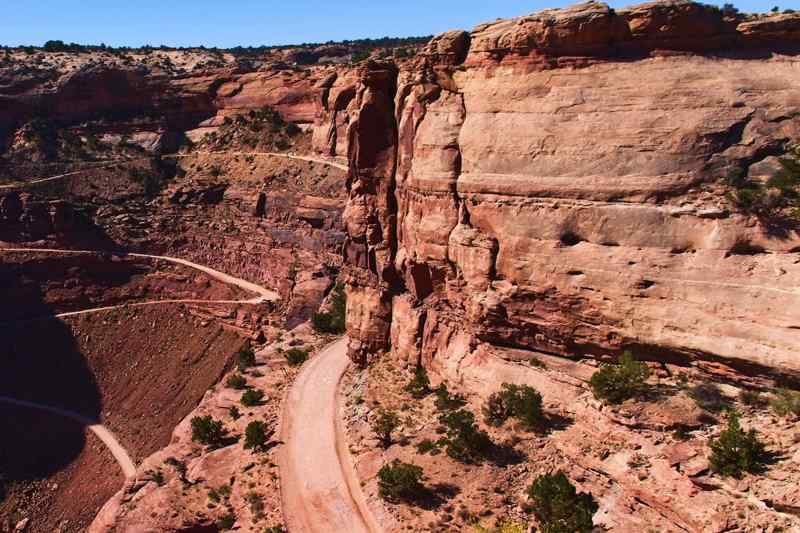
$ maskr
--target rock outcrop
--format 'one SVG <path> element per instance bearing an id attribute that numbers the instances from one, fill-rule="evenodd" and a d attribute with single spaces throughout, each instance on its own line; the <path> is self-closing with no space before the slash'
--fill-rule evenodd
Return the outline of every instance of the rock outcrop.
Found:
<path id="1" fill-rule="evenodd" d="M 357 83 L 336 89 L 346 97 L 331 98 L 338 79 L 327 82 L 317 123 L 315 149 L 328 154 L 341 153 L 341 131 L 346 125 L 350 163 L 349 200 L 344 214 L 348 237 L 344 252 L 349 278 L 348 327 L 353 358 L 361 362 L 391 347 L 411 360 L 431 360 L 458 334 L 468 333 L 467 352 L 482 342 L 570 356 L 608 356 L 630 348 L 644 358 L 696 364 L 715 372 L 727 366 L 753 374 L 800 375 L 796 348 L 800 339 L 800 272 L 797 267 L 800 236 L 792 224 L 781 226 L 739 212 L 728 200 L 722 178 L 733 169 L 748 169 L 800 140 L 799 15 L 729 16 L 710 6 L 678 0 L 615 10 L 596 2 L 480 25 L 471 33 L 451 32 L 435 38 L 415 62 L 397 70 L 392 63 L 370 62 L 359 71 Z"/>

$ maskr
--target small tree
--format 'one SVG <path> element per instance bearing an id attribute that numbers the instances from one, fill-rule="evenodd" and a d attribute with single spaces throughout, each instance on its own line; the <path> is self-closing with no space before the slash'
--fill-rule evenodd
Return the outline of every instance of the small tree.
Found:
<path id="1" fill-rule="evenodd" d="M 596 398 L 604 400 L 610 403 L 620 403 L 641 393 L 649 376 L 649 369 L 646 364 L 636 360 L 630 352 L 626 351 L 621 357 L 618 364 L 605 364 L 591 376 L 590 385 Z"/>
<path id="2" fill-rule="evenodd" d="M 486 432 L 480 430 L 475 422 L 475 416 L 469 411 L 463 409 L 444 413 L 439 416 L 439 420 L 446 429 L 447 436 L 445 440 L 447 454 L 454 459 L 466 463 L 475 463 L 479 462 L 492 445 L 491 440 Z"/>
<path id="3" fill-rule="evenodd" d="M 752 429 L 746 433 L 741 427 L 739 421 L 739 415 L 731 411 L 727 427 L 717 439 L 711 441 L 710 446 L 712 454 L 710 460 L 712 470 L 724 476 L 741 477 L 743 472 L 756 473 L 762 471 L 766 454 L 764 445 L 758 438 L 756 431 Z"/>
<path id="4" fill-rule="evenodd" d="M 264 392 L 258 389 L 248 389 L 242 394 L 241 398 L 241 402 L 243 406 L 251 407 L 259 405 L 262 401 L 264 397 Z"/>
<path id="5" fill-rule="evenodd" d="M 267 425 L 261 421 L 252 421 L 247 426 L 245 430 L 245 438 L 244 449 L 252 449 L 257 452 L 263 450 L 268 440 Z"/>
<path id="6" fill-rule="evenodd" d="M 312 324 L 315 330 L 322 333 L 336 334 L 340 334 L 344 332 L 346 328 L 346 294 L 343 285 L 337 283 L 332 292 L 332 296 L 328 311 L 316 313 L 312 318 Z"/>
<path id="7" fill-rule="evenodd" d="M 800 391 L 797 391 L 784 388 L 776 390 L 774 398 L 770 399 L 770 405 L 777 416 L 785 417 L 791 415 L 800 416 Z"/>
<path id="8" fill-rule="evenodd" d="M 310 351 L 298 348 L 291 348 L 284 353 L 285 357 L 287 361 L 290 366 L 299 366 L 303 364 L 307 359 Z"/>
<path id="9" fill-rule="evenodd" d="M 383 466 L 378 473 L 378 482 L 379 494 L 382 499 L 393 502 L 402 501 L 410 501 L 421 498 L 426 492 L 425 486 L 421 482 L 423 476 L 423 472 L 422 468 L 416 465 L 402 462 L 396 459 L 390 463 Z"/>
<path id="10" fill-rule="evenodd" d="M 504 397 L 501 393 L 495 392 L 488 397 L 482 408 L 483 417 L 486 424 L 493 427 L 501 427 L 511 415 L 511 409 Z"/>
<path id="11" fill-rule="evenodd" d="M 441 383 L 435 390 L 436 399 L 435 404 L 436 408 L 441 411 L 454 410 L 463 407 L 466 403 L 465 397 L 461 394 L 451 394 L 448 389 L 445 383 Z"/>
<path id="12" fill-rule="evenodd" d="M 225 436 L 225 432 L 222 421 L 215 420 L 209 415 L 191 418 L 192 440 L 199 443 L 211 446 L 216 446 L 220 445 Z"/>
<path id="13" fill-rule="evenodd" d="M 244 371 L 251 367 L 256 365 L 256 359 L 255 352 L 248 346 L 244 346 L 238 353 L 237 361 L 239 370 Z"/>
<path id="14" fill-rule="evenodd" d="M 391 411 L 380 409 L 377 416 L 373 421 L 372 426 L 373 431 L 376 435 L 385 449 L 392 445 L 392 433 L 400 424 L 399 416 L 393 411 Z"/>
<path id="15" fill-rule="evenodd" d="M 408 384 L 403 389 L 416 399 L 421 399 L 428 395 L 431 391 L 430 386 L 430 381 L 426 370 L 422 365 L 418 365 L 415 370 L 414 376 Z"/>
<path id="16" fill-rule="evenodd" d="M 528 489 L 527 493 L 531 500 L 534 514 L 543 533 L 590 533 L 594 527 L 592 518 L 598 507 L 593 497 L 586 493 L 577 493 L 576 488 L 562 472 L 554 474 L 549 474 L 538 477 Z"/>
<path id="17" fill-rule="evenodd" d="M 247 381 L 245 377 L 237 373 L 229 376 L 226 381 L 226 386 L 233 389 L 240 390 L 245 389 L 247 385 Z"/>

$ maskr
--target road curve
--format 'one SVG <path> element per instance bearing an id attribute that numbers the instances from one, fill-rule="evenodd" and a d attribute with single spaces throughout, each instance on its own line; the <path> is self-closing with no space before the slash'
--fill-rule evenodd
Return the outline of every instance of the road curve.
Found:
<path id="1" fill-rule="evenodd" d="M 339 413 L 339 384 L 350 362 L 347 353 L 347 339 L 343 338 L 329 346 L 306 364 L 296 379 L 284 402 L 281 426 L 282 440 L 285 444 L 279 453 L 283 514 L 290 531 L 308 533 L 377 533 L 381 531 L 368 508 L 353 467 L 347 444 L 342 431 Z"/>
<path id="2" fill-rule="evenodd" d="M 281 297 L 275 292 L 267 289 L 258 285 L 202 265 L 186 260 L 172 257 L 133 253 L 126 254 L 126 256 L 166 261 L 185 266 L 203 272 L 216 279 L 228 284 L 233 285 L 245 290 L 260 295 L 256 298 L 240 302 L 227 302 L 230 303 L 259 303 L 263 301 L 277 301 Z M 66 250 L 39 248 L 0 248 L 0 253 L 7 252 L 27 252 L 61 254 L 71 254 L 80 255 L 106 253 L 102 251 L 82 250 Z M 222 301 L 215 303 L 226 303 Z"/>
<path id="3" fill-rule="evenodd" d="M 132 478 L 136 472 L 136 467 L 126 450 L 119 442 L 113 433 L 103 425 L 94 420 L 83 416 L 79 414 L 56 407 L 37 404 L 36 403 L 5 397 L 0 397 L 0 404 L 5 404 L 19 407 L 39 410 L 49 412 L 63 417 L 68 418 L 88 427 L 106 446 L 110 451 L 120 466 L 126 478 Z"/>

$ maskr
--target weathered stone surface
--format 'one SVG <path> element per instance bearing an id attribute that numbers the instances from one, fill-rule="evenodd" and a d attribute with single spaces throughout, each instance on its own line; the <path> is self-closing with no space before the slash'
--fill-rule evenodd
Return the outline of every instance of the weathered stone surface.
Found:
<path id="1" fill-rule="evenodd" d="M 800 139 L 798 73 L 794 27 L 800 15 L 726 17 L 715 8 L 680 0 L 643 5 L 616 12 L 596 2 L 478 26 L 468 39 L 454 33 L 435 39 L 413 66 L 407 64 L 398 76 L 393 123 L 383 93 L 391 89 L 375 66 L 362 70 L 350 122 L 350 199 L 344 215 L 349 237 L 345 255 L 354 287 L 373 287 L 358 300 L 383 318 L 391 295 L 401 308 L 393 314 L 392 339 L 426 360 L 426 342 L 446 343 L 453 327 L 488 342 L 560 354 L 603 354 L 630 348 L 644 357 L 688 362 L 699 358 L 757 374 L 769 371 L 800 372 L 796 351 L 800 274 L 794 266 L 800 237 L 791 227 L 781 230 L 739 212 L 728 202 L 722 178 L 733 168 L 745 168 L 782 153 L 789 144 Z M 386 343 L 385 328 L 353 320 L 349 330 L 361 347 L 373 330 L 372 344 Z M 423 314 L 426 318 L 419 344 L 406 337 Z M 464 41 L 470 42 L 464 66 L 452 67 L 458 54 Z"/>

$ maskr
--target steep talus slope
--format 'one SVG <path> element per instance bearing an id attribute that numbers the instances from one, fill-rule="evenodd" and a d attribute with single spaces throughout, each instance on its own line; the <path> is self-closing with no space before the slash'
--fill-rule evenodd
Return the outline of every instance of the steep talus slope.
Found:
<path id="1" fill-rule="evenodd" d="M 742 214 L 727 200 L 723 176 L 781 154 L 800 137 L 799 16 L 724 17 L 720 10 L 685 1 L 648 4 L 616 12 L 597 2 L 479 26 L 472 33 L 450 32 L 434 39 L 417 63 L 397 71 L 393 64 L 372 62 L 362 69 L 350 103 L 327 104 L 332 122 L 345 110 L 348 114 L 350 170 L 345 261 L 349 266 L 351 355 L 360 362 L 388 347 L 428 362 L 459 332 L 467 332 L 471 340 L 566 355 L 604 355 L 632 348 L 643 357 L 697 364 L 719 372 L 721 363 L 752 374 L 800 372 L 797 358 L 800 236 L 795 227 Z M 336 125 L 322 121 L 319 128 L 338 132 Z"/>

